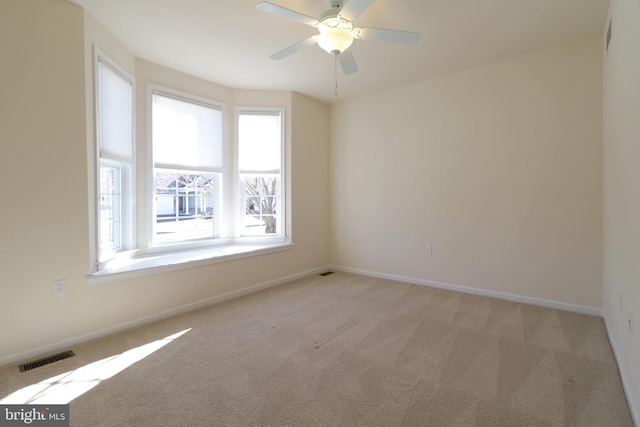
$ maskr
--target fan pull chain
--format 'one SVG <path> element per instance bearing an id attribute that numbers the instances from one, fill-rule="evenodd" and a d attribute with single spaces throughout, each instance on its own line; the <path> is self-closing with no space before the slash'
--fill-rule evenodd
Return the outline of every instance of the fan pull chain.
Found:
<path id="1" fill-rule="evenodd" d="M 334 70 L 335 88 L 335 92 L 334 96 L 336 96 L 337 98 L 338 92 L 338 84 L 337 65 L 337 54 L 334 54 Z"/>

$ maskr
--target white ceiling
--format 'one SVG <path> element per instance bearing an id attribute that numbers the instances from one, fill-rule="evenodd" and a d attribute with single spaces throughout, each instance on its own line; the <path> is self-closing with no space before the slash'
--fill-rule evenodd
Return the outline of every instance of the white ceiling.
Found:
<path id="1" fill-rule="evenodd" d="M 338 97 L 334 96 L 334 58 L 316 46 L 309 47 L 281 61 L 269 59 L 271 54 L 317 33 L 315 28 L 255 9 L 256 0 L 71 0 L 81 6 L 138 57 L 159 64 L 233 88 L 292 90 L 330 102 L 422 80 L 431 77 L 533 51 L 574 40 L 602 34 L 610 0 L 376 0 L 355 22 L 356 26 L 396 29 L 422 33 L 417 46 L 398 45 L 355 39 L 352 49 L 359 68 L 357 73 L 345 77 L 338 65 Z M 328 0 L 271 0 L 276 4 L 318 18 L 328 7 Z"/>

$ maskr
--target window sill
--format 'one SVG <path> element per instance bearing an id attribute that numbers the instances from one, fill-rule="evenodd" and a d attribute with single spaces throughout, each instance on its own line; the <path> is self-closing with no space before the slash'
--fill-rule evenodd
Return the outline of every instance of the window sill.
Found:
<path id="1" fill-rule="evenodd" d="M 92 284 L 133 278 L 206 265 L 221 262 L 288 250 L 294 248 L 292 242 L 266 244 L 262 243 L 248 243 L 189 250 L 184 251 L 149 255 L 125 259 L 118 263 L 88 276 L 88 280 Z"/>

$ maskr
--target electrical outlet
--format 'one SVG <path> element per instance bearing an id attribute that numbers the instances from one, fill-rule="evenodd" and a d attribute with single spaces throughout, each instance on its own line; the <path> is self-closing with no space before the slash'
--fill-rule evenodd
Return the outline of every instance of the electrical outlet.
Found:
<path id="1" fill-rule="evenodd" d="M 430 244 L 426 244 L 425 247 L 425 253 L 428 255 L 432 255 L 432 246 Z"/>
<path id="2" fill-rule="evenodd" d="M 53 283 L 53 295 L 56 296 L 64 296 L 66 293 L 66 281 L 65 279 L 61 279 L 59 280 L 55 280 Z"/>

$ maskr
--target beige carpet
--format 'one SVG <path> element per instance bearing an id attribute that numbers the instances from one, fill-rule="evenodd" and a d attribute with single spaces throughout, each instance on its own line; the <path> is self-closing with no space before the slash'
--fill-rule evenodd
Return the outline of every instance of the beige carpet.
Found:
<path id="1" fill-rule="evenodd" d="M 0 369 L 0 399 L 9 395 L 25 400 L 46 399 L 49 392 L 62 386 L 88 389 L 70 402 L 71 426 L 633 426 L 616 365 L 601 318 L 489 298 L 336 272 L 328 277 L 314 276 L 73 348 L 77 356 L 21 374 L 15 366 Z M 118 362 L 137 352 L 138 361 L 114 374 L 104 364 Z M 74 370 L 97 360 L 96 375 L 82 377 Z M 49 378 L 48 386 L 32 386 Z"/>

